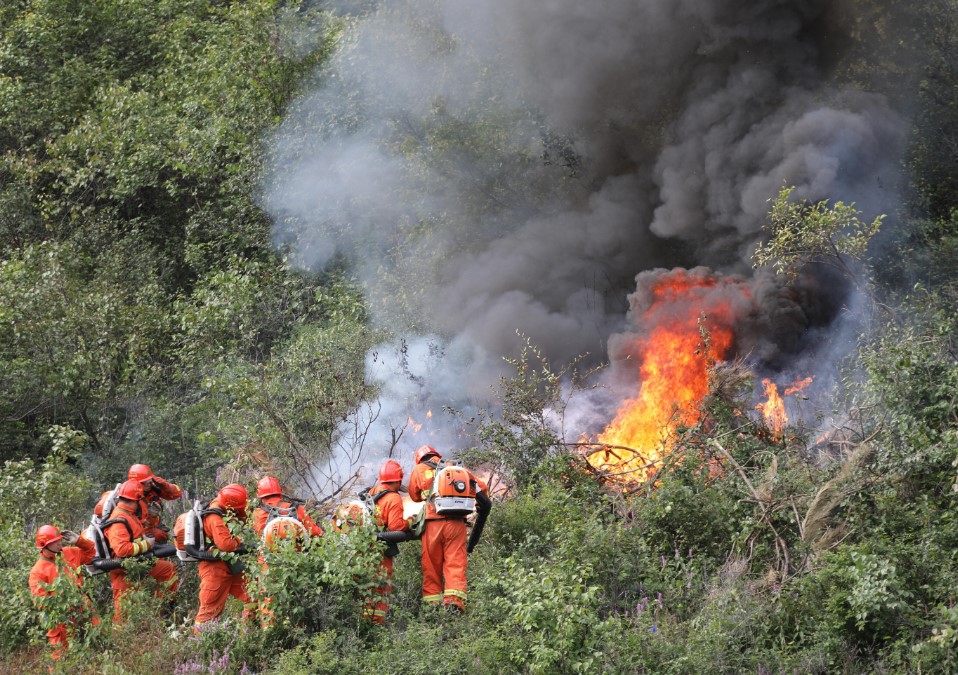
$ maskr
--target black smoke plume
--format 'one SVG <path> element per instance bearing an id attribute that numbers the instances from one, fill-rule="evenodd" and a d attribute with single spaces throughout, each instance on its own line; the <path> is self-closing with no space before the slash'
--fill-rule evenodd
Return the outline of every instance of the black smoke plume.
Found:
<path id="1" fill-rule="evenodd" d="M 658 268 L 708 266 L 720 274 L 744 274 L 753 287 L 754 307 L 744 316 L 739 348 L 769 369 L 785 369 L 803 360 L 823 367 L 852 331 L 841 310 L 855 310 L 854 294 L 844 284 L 811 274 L 790 289 L 767 276 L 752 277 L 749 254 L 760 237 L 769 201 L 783 185 L 796 185 L 796 198 L 855 201 L 870 215 L 894 206 L 904 124 L 881 95 L 832 83 L 819 68 L 833 45 L 821 37 L 826 0 L 637 0 L 521 2 L 510 0 L 393 0 L 344 14 L 347 27 L 334 55 L 290 109 L 271 141 L 273 155 L 262 201 L 274 219 L 277 245 L 288 247 L 297 262 L 316 270 L 345 255 L 365 283 L 377 320 L 405 338 L 406 351 L 383 345 L 368 375 L 386 384 L 383 429 L 444 405 L 466 408 L 489 404 L 490 390 L 526 336 L 557 364 L 588 351 L 596 361 L 606 359 L 610 337 L 629 331 L 627 294 L 636 292 L 635 278 Z M 450 430 L 438 442 L 454 446 L 465 442 Z M 828 41 L 840 39 L 842 26 L 828 26 Z"/>

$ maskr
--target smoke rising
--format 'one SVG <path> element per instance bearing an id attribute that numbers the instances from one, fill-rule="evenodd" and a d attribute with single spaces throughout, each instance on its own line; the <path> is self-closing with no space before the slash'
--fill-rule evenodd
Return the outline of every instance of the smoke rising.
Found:
<path id="1" fill-rule="evenodd" d="M 442 426 L 437 403 L 466 408 L 489 404 L 490 390 L 527 337 L 556 364 L 588 351 L 595 362 L 606 358 L 610 337 L 629 332 L 627 295 L 657 268 L 706 265 L 720 272 L 745 274 L 771 197 L 787 182 L 800 198 L 854 200 L 869 214 L 893 204 L 903 124 L 881 95 L 838 87 L 820 72 L 816 22 L 821 21 L 826 1 L 646 0 L 515 2 L 500 0 L 397 0 L 345 18 L 349 26 L 335 54 L 291 108 L 271 142 L 272 157 L 262 201 L 275 221 L 275 239 L 302 265 L 319 270 L 341 255 L 349 259 L 367 287 L 376 320 L 418 346 L 425 340 L 442 348 L 408 350 L 403 368 L 395 358 L 369 367 L 370 377 L 383 381 L 406 378 L 406 385 L 387 391 L 374 445 L 385 442 L 390 427 L 432 408 L 436 426 Z M 761 276 L 742 281 L 754 288 L 740 347 L 771 369 L 835 343 L 814 335 L 826 331 L 849 300 L 847 288 L 809 276 L 795 289 Z M 377 353 L 397 352 L 395 345 L 378 347 Z"/>

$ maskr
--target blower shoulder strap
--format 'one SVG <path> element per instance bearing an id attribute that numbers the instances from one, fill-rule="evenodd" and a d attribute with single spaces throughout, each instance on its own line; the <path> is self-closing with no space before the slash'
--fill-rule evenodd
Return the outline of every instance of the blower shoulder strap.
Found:
<path id="1" fill-rule="evenodd" d="M 132 528 L 125 518 L 114 518 L 114 519 L 110 519 L 100 523 L 99 527 L 104 534 L 109 527 L 116 524 L 123 524 L 127 530 L 132 541 L 133 535 Z"/>

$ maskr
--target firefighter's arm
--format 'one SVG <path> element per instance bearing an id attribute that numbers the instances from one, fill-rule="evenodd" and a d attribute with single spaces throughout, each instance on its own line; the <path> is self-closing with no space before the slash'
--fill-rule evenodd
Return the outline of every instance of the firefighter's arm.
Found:
<path id="1" fill-rule="evenodd" d="M 310 516 L 304 507 L 300 506 L 298 510 L 298 515 L 300 520 L 306 528 L 310 535 L 314 537 L 321 537 L 325 534 L 323 530 Z"/>
<path id="2" fill-rule="evenodd" d="M 262 537 L 268 517 L 267 512 L 261 508 L 256 508 L 253 512 L 253 516 L 251 526 L 257 536 Z"/>
<path id="3" fill-rule="evenodd" d="M 30 573 L 28 583 L 33 596 L 42 597 L 47 595 L 50 593 L 47 588 L 40 585 L 48 585 L 53 582 L 53 578 L 39 570 L 33 569 Z"/>
<path id="4" fill-rule="evenodd" d="M 242 542 L 231 534 L 222 517 L 212 514 L 206 518 L 205 527 L 206 533 L 213 541 L 215 547 L 223 552 L 234 552 L 241 546 Z"/>
<path id="5" fill-rule="evenodd" d="M 182 489 L 177 485 L 169 482 L 157 476 L 154 476 L 154 483 L 158 489 L 159 496 L 165 500 L 172 500 L 180 498 L 182 495 Z"/>
<path id="6" fill-rule="evenodd" d="M 89 564 L 94 558 L 96 554 L 94 544 L 83 536 L 81 534 L 77 540 L 74 549 L 76 552 L 75 556 L 77 559 L 76 565 L 70 560 L 72 566 L 76 568 L 82 565 Z M 66 549 L 63 551 L 66 553 Z"/>

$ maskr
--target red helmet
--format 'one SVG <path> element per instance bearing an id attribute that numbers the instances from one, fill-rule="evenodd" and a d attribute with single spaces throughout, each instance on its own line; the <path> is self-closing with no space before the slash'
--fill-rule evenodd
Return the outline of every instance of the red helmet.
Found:
<path id="1" fill-rule="evenodd" d="M 272 476 L 265 476 L 259 480 L 257 487 L 257 497 L 261 499 L 272 496 L 282 495 L 282 490 L 278 479 Z"/>
<path id="2" fill-rule="evenodd" d="M 378 476 L 380 483 L 402 481 L 403 477 L 403 470 L 401 466 L 397 461 L 391 459 L 384 462 L 380 467 Z"/>
<path id="3" fill-rule="evenodd" d="M 438 459 L 442 459 L 440 453 L 430 446 L 424 445 L 417 449 L 414 456 L 415 464 L 419 464 L 420 463 L 430 456 L 434 456 Z"/>
<path id="4" fill-rule="evenodd" d="M 220 489 L 217 499 L 224 508 L 235 511 L 244 511 L 247 505 L 248 495 L 246 488 L 239 484 L 229 484 Z"/>
<path id="5" fill-rule="evenodd" d="M 144 464 L 133 464 L 128 471 L 128 479 L 142 482 L 150 479 L 154 477 L 154 475 L 150 467 Z"/>
<path id="6" fill-rule="evenodd" d="M 63 536 L 58 528 L 52 525 L 42 525 L 38 530 L 35 536 L 36 546 L 38 549 L 42 549 L 51 543 L 62 540 Z"/>
<path id="7" fill-rule="evenodd" d="M 123 483 L 120 487 L 118 493 L 118 497 L 130 500 L 137 501 L 143 498 L 144 492 L 142 485 L 139 481 L 140 480 L 132 479 Z"/>

